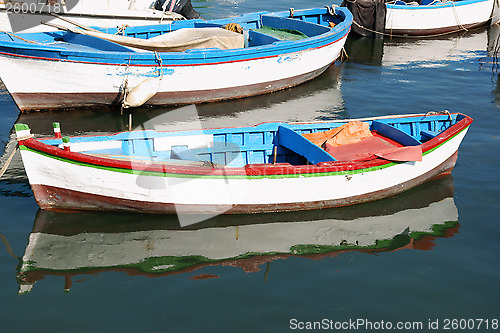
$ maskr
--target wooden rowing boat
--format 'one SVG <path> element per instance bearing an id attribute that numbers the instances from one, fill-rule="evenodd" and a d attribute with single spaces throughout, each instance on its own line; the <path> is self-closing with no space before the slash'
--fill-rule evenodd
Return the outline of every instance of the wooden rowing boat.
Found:
<path id="1" fill-rule="evenodd" d="M 291 87 L 312 79 L 324 72 L 339 56 L 350 29 L 353 17 L 346 8 L 314 8 L 306 10 L 295 10 L 292 18 L 289 12 L 261 12 L 225 19 L 176 21 L 170 24 L 127 28 L 119 36 L 116 29 L 101 30 L 73 28 L 68 31 L 14 35 L 5 33 L 0 35 L 0 77 L 21 111 L 119 105 L 127 106 L 192 104 L 238 98 L 267 93 Z M 243 34 L 222 29 L 231 26 L 241 27 Z M 140 102 L 129 102 L 127 96 L 141 95 Z M 209 40 L 214 43 L 200 43 Z"/>
<path id="2" fill-rule="evenodd" d="M 16 132 L 25 169 L 38 205 L 45 210 L 103 210 L 177 214 L 184 217 L 193 214 L 212 214 L 255 213 L 306 210 L 350 205 L 384 198 L 407 190 L 436 177 L 451 173 L 457 159 L 459 146 L 472 122 L 470 117 L 457 113 L 425 114 L 368 118 L 362 120 L 301 123 L 264 123 L 256 126 L 185 131 L 135 131 L 106 135 L 65 137 L 61 139 L 57 124 L 54 138 L 33 138 L 27 125 L 15 124 Z M 184 224 L 196 223 L 188 218 Z"/>

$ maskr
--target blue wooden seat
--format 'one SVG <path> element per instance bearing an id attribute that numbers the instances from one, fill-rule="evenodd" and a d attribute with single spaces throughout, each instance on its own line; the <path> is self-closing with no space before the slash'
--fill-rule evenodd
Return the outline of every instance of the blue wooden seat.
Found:
<path id="1" fill-rule="evenodd" d="M 193 149 L 188 149 L 188 145 L 179 145 L 177 146 L 172 146 L 171 149 L 171 154 L 170 158 L 173 159 L 187 160 L 194 161 L 201 161 L 195 153 Z"/>
<path id="2" fill-rule="evenodd" d="M 405 146 L 416 146 L 421 144 L 422 142 L 416 139 L 412 136 L 403 131 L 385 123 L 378 121 L 372 121 L 372 130 L 376 131 L 382 135 L 399 143 Z"/>
<path id="3" fill-rule="evenodd" d="M 302 156 L 307 159 L 310 163 L 315 164 L 322 162 L 336 161 L 335 159 L 323 149 L 310 141 L 300 134 L 294 131 L 286 125 L 280 125 L 277 132 L 278 136 L 278 144 Z"/>
<path id="4" fill-rule="evenodd" d="M 421 133 L 423 139 L 432 139 L 441 133 L 439 131 L 423 130 L 419 133 Z"/>
<path id="5" fill-rule="evenodd" d="M 239 167 L 243 166 L 252 161 L 252 158 L 257 158 L 259 162 L 264 163 L 265 159 L 264 155 L 268 153 L 264 147 L 258 147 L 261 149 L 257 149 L 254 147 L 241 147 L 229 144 L 230 145 L 217 145 L 210 147 L 189 148 L 185 145 L 172 146 L 170 156 L 171 159 L 176 159 L 205 162 L 206 161 L 215 163 L 215 164 Z M 253 153 L 261 156 L 248 156 Z"/>

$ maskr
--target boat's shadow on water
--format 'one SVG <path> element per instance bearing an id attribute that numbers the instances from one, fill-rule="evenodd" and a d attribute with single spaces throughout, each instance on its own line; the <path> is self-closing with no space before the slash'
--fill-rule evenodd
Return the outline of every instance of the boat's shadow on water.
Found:
<path id="1" fill-rule="evenodd" d="M 348 251 L 359 251 L 375 253 L 407 249 L 431 250 L 435 245 L 435 238 L 452 236 L 459 231 L 458 212 L 453 199 L 453 181 L 450 175 L 429 182 L 402 194 L 374 202 L 348 207 L 300 212 L 245 215 L 220 215 L 200 223 L 181 228 L 176 215 L 156 215 L 121 213 L 102 213 L 94 212 L 70 214 L 50 212 L 41 210 L 37 213 L 27 247 L 18 267 L 19 293 L 29 292 L 36 282 L 50 276 L 65 276 L 65 289 L 70 290 L 72 279 L 77 276 L 110 271 L 121 271 L 133 275 L 156 277 L 182 273 L 191 273 L 207 266 L 231 266 L 240 267 L 247 272 L 260 271 L 266 263 L 295 256 L 319 259 L 335 256 Z M 197 275 L 189 274 L 192 280 L 219 276 L 201 273 Z"/>
<path id="2" fill-rule="evenodd" d="M 63 112 L 39 112 L 21 113 L 15 123 L 26 123 L 35 134 L 44 136 L 53 135 L 52 122 L 56 121 L 60 123 L 63 135 L 74 135 L 104 133 L 111 133 L 128 130 L 129 116 L 132 115 L 132 128 L 149 129 L 155 126 L 163 126 L 162 129 L 179 129 L 179 124 L 192 123 L 194 117 L 205 127 L 238 126 L 249 126 L 268 121 L 281 121 L 285 122 L 296 121 L 327 120 L 349 118 L 344 109 L 343 101 L 339 87 L 339 80 L 342 64 L 333 64 L 321 75 L 315 79 L 298 86 L 269 94 L 215 103 L 161 107 L 146 106 L 124 110 L 123 115 L 119 108 L 102 108 L 76 109 Z"/>

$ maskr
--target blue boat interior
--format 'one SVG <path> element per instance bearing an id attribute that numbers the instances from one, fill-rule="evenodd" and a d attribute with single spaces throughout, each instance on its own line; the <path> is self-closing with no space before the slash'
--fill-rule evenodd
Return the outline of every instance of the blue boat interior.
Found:
<path id="1" fill-rule="evenodd" d="M 341 23 L 346 15 L 340 10 L 334 15 L 329 14 L 326 9 L 318 9 L 297 10 L 291 19 L 289 12 L 269 13 L 270 12 L 253 13 L 231 18 L 212 20 L 206 21 L 198 19 L 193 20 L 175 21 L 169 24 L 134 27 L 126 27 L 123 32 L 124 36 L 144 39 L 148 39 L 180 29 L 189 28 L 223 27 L 230 23 L 237 23 L 244 29 L 246 38 L 245 47 L 254 47 L 267 45 L 282 41 L 293 40 L 320 35 L 330 31 L 331 27 Z M 57 31 L 41 33 L 21 33 L 17 38 L 15 34 L 0 33 L 0 41 L 12 42 L 12 47 L 23 49 L 22 45 L 28 45 L 33 49 L 37 50 L 39 56 L 44 56 L 39 53 L 44 50 L 52 50 L 82 52 L 123 52 L 132 53 L 141 52 L 118 44 L 95 37 L 66 31 Z M 111 34 L 118 34 L 118 28 L 100 28 L 94 27 L 94 29 Z"/>
<path id="2" fill-rule="evenodd" d="M 134 161 L 158 162 L 193 165 L 223 165 L 233 167 L 243 167 L 248 164 L 287 163 L 294 165 L 303 165 L 334 161 L 336 160 L 324 150 L 307 139 L 301 134 L 327 131 L 345 124 L 347 122 L 319 122 L 299 124 L 265 123 L 251 127 L 212 129 L 194 131 L 157 132 L 152 130 L 127 132 L 104 136 L 71 137 L 71 150 L 96 156 Z M 415 121 L 415 117 L 381 119 L 368 121 L 371 130 L 404 146 L 417 146 L 435 137 L 462 119 L 463 115 L 430 115 Z M 62 139 L 44 139 L 40 141 L 47 144 L 62 147 Z"/>

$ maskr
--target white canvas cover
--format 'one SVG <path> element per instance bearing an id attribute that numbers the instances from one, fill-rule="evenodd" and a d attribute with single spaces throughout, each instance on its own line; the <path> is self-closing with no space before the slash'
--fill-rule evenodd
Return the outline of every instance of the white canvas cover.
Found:
<path id="1" fill-rule="evenodd" d="M 162 47 L 168 47 L 168 51 L 184 51 L 188 49 L 203 48 L 236 49 L 235 48 L 244 48 L 244 35 L 221 28 L 185 28 L 148 39 L 155 45 L 162 45 Z"/>
<path id="2" fill-rule="evenodd" d="M 135 38 L 131 37 L 109 34 L 93 30 L 84 30 L 73 28 L 67 29 L 72 32 L 83 34 L 107 40 L 125 46 L 145 50 L 160 52 L 181 52 L 189 49 L 204 48 L 208 48 L 231 49 L 244 47 L 244 35 L 220 28 L 184 28 L 167 33 L 148 39 Z"/>

